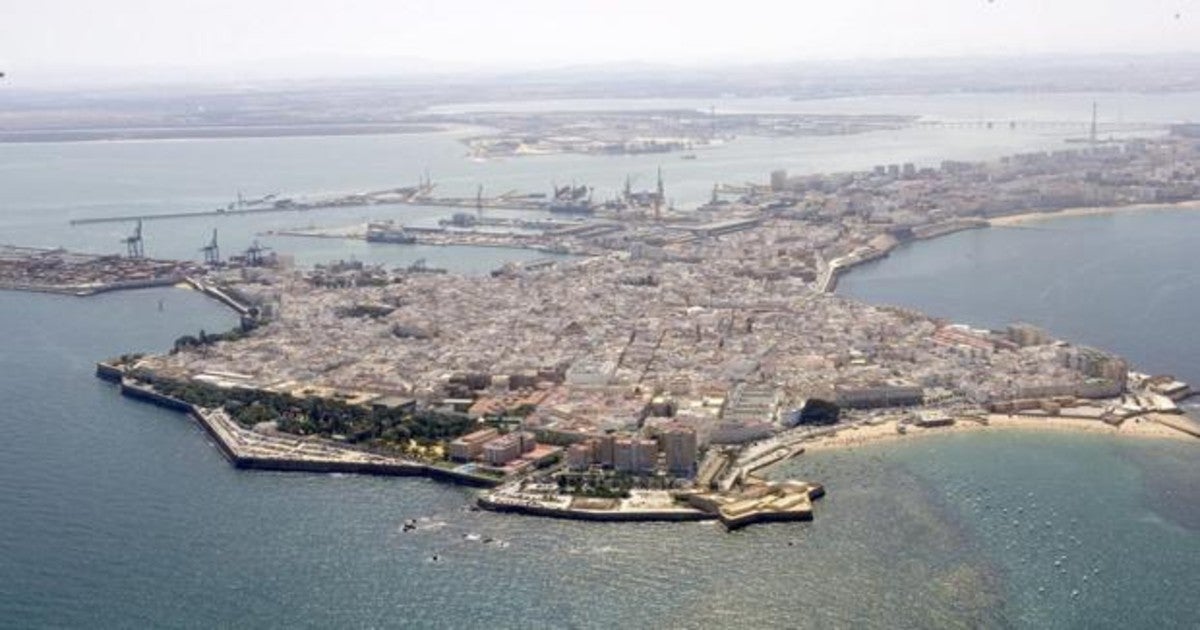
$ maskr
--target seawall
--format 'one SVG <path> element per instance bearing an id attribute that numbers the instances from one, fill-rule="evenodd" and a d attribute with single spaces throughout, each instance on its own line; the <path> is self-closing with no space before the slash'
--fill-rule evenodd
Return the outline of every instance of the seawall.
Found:
<path id="1" fill-rule="evenodd" d="M 717 515 L 700 511 L 674 510 L 651 511 L 587 510 L 563 509 L 520 503 L 497 502 L 481 495 L 476 502 L 479 507 L 491 511 L 505 513 L 513 513 L 561 519 L 602 522 L 687 522 L 717 520 Z"/>
<path id="2" fill-rule="evenodd" d="M 827 278 L 817 287 L 819 291 L 827 293 L 835 293 L 840 277 L 844 274 L 861 265 L 888 257 L 894 250 L 903 245 L 937 238 L 966 230 L 989 227 L 989 222 L 983 219 L 962 219 L 924 227 L 921 231 L 915 232 L 911 238 L 902 241 L 896 240 L 885 248 L 868 254 L 857 257 L 849 261 L 830 266 Z"/>
<path id="3" fill-rule="evenodd" d="M 214 286 L 204 282 L 200 279 L 189 276 L 183 279 L 183 280 L 198 291 L 228 306 L 244 317 L 251 313 L 251 307 L 241 303 L 227 293 Z"/>
<path id="4" fill-rule="evenodd" d="M 435 467 L 419 463 L 395 462 L 347 461 L 329 459 L 276 457 L 242 453 L 226 435 L 226 430 L 196 407 L 182 400 L 162 394 L 149 387 L 124 379 L 119 368 L 99 362 L 96 371 L 97 378 L 119 383 L 119 391 L 122 395 L 190 416 L 205 430 L 224 457 L 234 466 L 241 469 L 293 472 L 365 474 L 379 476 L 422 476 L 444 482 L 483 488 L 499 485 L 499 479 Z"/>
<path id="5" fill-rule="evenodd" d="M 184 413 L 195 413 L 195 407 L 181 400 L 160 393 L 150 388 L 135 384 L 127 380 L 122 380 L 119 386 L 119 392 L 125 396 L 145 401 L 165 408 Z"/>
<path id="6" fill-rule="evenodd" d="M 0 290 L 32 292 L 85 297 L 107 292 L 126 290 L 132 290 L 173 286 L 182 280 L 182 276 L 167 276 L 159 278 L 140 280 L 120 280 L 98 284 L 74 285 L 53 285 L 7 282 L 0 282 Z"/>
<path id="7" fill-rule="evenodd" d="M 100 379 L 119 384 L 124 376 L 123 372 L 120 368 L 105 362 L 98 362 L 96 365 L 96 376 Z"/>
<path id="8" fill-rule="evenodd" d="M 721 518 L 722 522 L 729 531 L 734 531 L 755 524 L 779 522 L 812 521 L 814 517 L 811 510 L 805 511 L 757 511 L 743 517 L 729 518 Z"/>

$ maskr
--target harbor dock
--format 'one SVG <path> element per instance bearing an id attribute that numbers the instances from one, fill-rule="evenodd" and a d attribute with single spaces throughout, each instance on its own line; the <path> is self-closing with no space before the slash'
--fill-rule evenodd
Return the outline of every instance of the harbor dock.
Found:
<path id="1" fill-rule="evenodd" d="M 410 236 L 412 244 L 440 246 L 460 246 L 525 249 L 554 254 L 597 255 L 604 251 L 581 240 L 563 238 L 546 233 L 524 233 L 471 230 L 453 230 L 441 228 L 404 227 L 405 233 Z M 360 240 L 369 240 L 366 226 L 357 225 L 347 227 L 267 231 L 261 236 Z"/>
<path id="2" fill-rule="evenodd" d="M 111 291 L 170 286 L 180 283 L 190 274 L 204 273 L 202 266 L 189 261 L 158 260 L 138 257 L 103 256 L 70 252 L 63 249 L 50 249 L 9 246 L 0 246 L 0 290 L 10 290 L 40 292 L 85 296 Z"/>

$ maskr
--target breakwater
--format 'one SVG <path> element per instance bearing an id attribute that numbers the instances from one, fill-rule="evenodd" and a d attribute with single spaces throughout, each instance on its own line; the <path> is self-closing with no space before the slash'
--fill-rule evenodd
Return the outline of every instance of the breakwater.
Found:
<path id="1" fill-rule="evenodd" d="M 538 502 L 498 499 L 492 494 L 481 495 L 477 500 L 477 505 L 483 509 L 500 513 L 511 513 L 567 520 L 602 522 L 683 522 L 720 521 L 728 531 L 732 531 L 756 524 L 775 522 L 813 521 L 811 500 L 824 495 L 824 488 L 819 490 L 812 492 L 802 506 L 786 510 L 768 509 L 758 506 L 744 513 L 732 514 L 715 506 L 712 510 L 686 507 L 667 509 L 619 509 L 605 510 L 558 507 Z"/>
<path id="2" fill-rule="evenodd" d="M 97 362 L 95 372 L 97 377 L 107 381 L 119 384 L 123 378 L 124 374 L 120 368 L 106 362 Z"/>
<path id="3" fill-rule="evenodd" d="M 476 502 L 480 508 L 496 512 L 514 513 L 567 520 L 607 522 L 664 522 L 719 521 L 730 531 L 758 523 L 793 521 L 808 521 L 813 519 L 812 501 L 825 495 L 823 485 L 796 481 L 770 482 L 755 480 L 732 491 L 712 492 L 697 490 L 667 497 L 631 496 L 621 499 L 590 500 L 563 494 L 546 495 L 541 491 L 523 492 L 518 481 L 480 496 Z"/>
<path id="4" fill-rule="evenodd" d="M 99 284 L 77 285 L 65 285 L 61 286 L 32 283 L 8 282 L 0 282 L 0 290 L 20 291 L 85 297 L 113 291 L 153 288 L 173 286 L 181 280 L 177 277 L 144 280 L 116 281 Z"/>
<path id="5" fill-rule="evenodd" d="M 308 206 L 297 206 L 293 207 L 270 207 L 232 210 L 220 209 L 134 215 L 121 215 L 75 219 L 70 220 L 70 225 L 75 226 L 108 223 L 127 223 L 143 221 L 192 218 L 218 216 L 236 216 L 253 215 L 282 212 L 289 212 L 309 210 L 315 208 Z M 323 208 L 334 206 L 317 206 Z"/>
<path id="6" fill-rule="evenodd" d="M 203 217 L 229 217 L 261 215 L 275 213 L 354 208 L 382 205 L 396 205 L 474 209 L 491 209 L 533 211 L 548 211 L 548 202 L 495 198 L 485 199 L 465 198 L 393 197 L 396 191 L 389 190 L 356 195 L 350 195 L 322 201 L 280 203 L 259 207 L 228 208 L 144 214 L 118 215 L 72 219 L 68 224 L 75 226 L 109 223 L 128 223 L 143 221 L 198 218 Z"/>
<path id="7" fill-rule="evenodd" d="M 495 512 L 512 513 L 570 520 L 608 522 L 684 522 L 716 520 L 718 515 L 695 509 L 648 510 L 590 510 L 567 508 L 559 508 L 528 502 L 498 500 L 483 494 L 477 500 L 477 504 L 480 508 Z"/>

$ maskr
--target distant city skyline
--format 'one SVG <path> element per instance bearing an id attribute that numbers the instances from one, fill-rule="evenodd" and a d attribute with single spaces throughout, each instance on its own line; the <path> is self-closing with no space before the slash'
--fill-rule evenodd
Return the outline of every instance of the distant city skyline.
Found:
<path id="1" fill-rule="evenodd" d="M 115 0 L 105 3 L 49 0 L 8 6 L 0 26 L 0 68 L 13 86 L 87 79 L 91 82 L 126 82 L 175 76 L 180 70 L 199 79 L 242 79 L 535 69 L 594 64 L 649 63 L 694 65 L 822 60 L 927 57 L 1175 53 L 1200 51 L 1200 5 L 1194 0 L 1138 2 L 1128 0 L 1040 2 L 1033 0 L 932 0 L 916 3 L 881 3 L 868 0 L 779 2 L 752 0 L 722 4 L 667 0 L 652 2 L 625 0 L 562 2 L 535 0 L 488 2 L 481 0 L 418 1 L 354 0 L 336 5 L 305 0 L 186 0 L 178 2 Z"/>

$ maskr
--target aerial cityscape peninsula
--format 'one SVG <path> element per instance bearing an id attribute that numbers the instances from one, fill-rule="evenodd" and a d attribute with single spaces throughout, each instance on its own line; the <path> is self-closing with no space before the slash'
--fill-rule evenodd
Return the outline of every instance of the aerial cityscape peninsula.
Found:
<path id="1" fill-rule="evenodd" d="M 0 40 L 0 628 L 518 628 L 1195 629 L 1200 537 L 1200 13 L 1191 2 L 974 0 L 716 3 L 630 0 L 246 1 L 48 0 L 5 4 Z"/>
<path id="2" fill-rule="evenodd" d="M 78 293 L 183 283 L 237 308 L 242 324 L 231 332 L 184 334 L 167 355 L 125 355 L 99 364 L 97 375 L 119 383 L 122 393 L 193 414 L 235 465 L 252 468 L 422 475 L 490 488 L 477 502 L 484 509 L 590 520 L 719 520 L 732 529 L 758 521 L 808 519 L 824 489 L 819 479 L 777 481 L 763 473 L 769 466 L 825 445 L 963 428 L 1052 426 L 1137 434 L 1197 436 L 1197 429 L 1174 404 L 1192 391 L 1172 377 L 1141 374 L 1113 353 L 1058 341 L 1047 331 L 1017 322 L 1003 330 L 980 330 L 900 308 L 869 305 L 831 293 L 840 273 L 908 242 L 1064 209 L 1192 203 L 1200 197 L 1200 144 L 1194 127 L 1178 126 L 1161 138 L 1098 142 L 1051 153 L 1028 153 L 984 163 L 944 162 L 939 169 L 892 163 L 863 172 L 793 177 L 778 170 L 767 184 L 716 184 L 710 202 L 688 211 L 669 206 L 661 170 L 656 188 L 595 201 L 588 186 L 556 187 L 552 196 L 437 198 L 431 181 L 389 192 L 309 202 L 333 207 L 399 204 L 476 206 L 437 228 L 412 228 L 393 223 L 281 232 L 285 235 L 531 248 L 575 256 L 510 264 L 484 276 L 453 274 L 419 265 L 392 270 L 351 260 L 298 269 L 285 257 L 256 246 L 241 256 L 221 259 L 216 233 L 204 250 L 206 264 L 149 260 L 142 253 L 142 216 L 122 258 L 8 247 L 0 258 L 4 288 Z M 490 219 L 484 209 L 495 207 L 550 213 L 556 219 Z M 293 202 L 263 199 L 235 206 L 288 211 Z"/>

